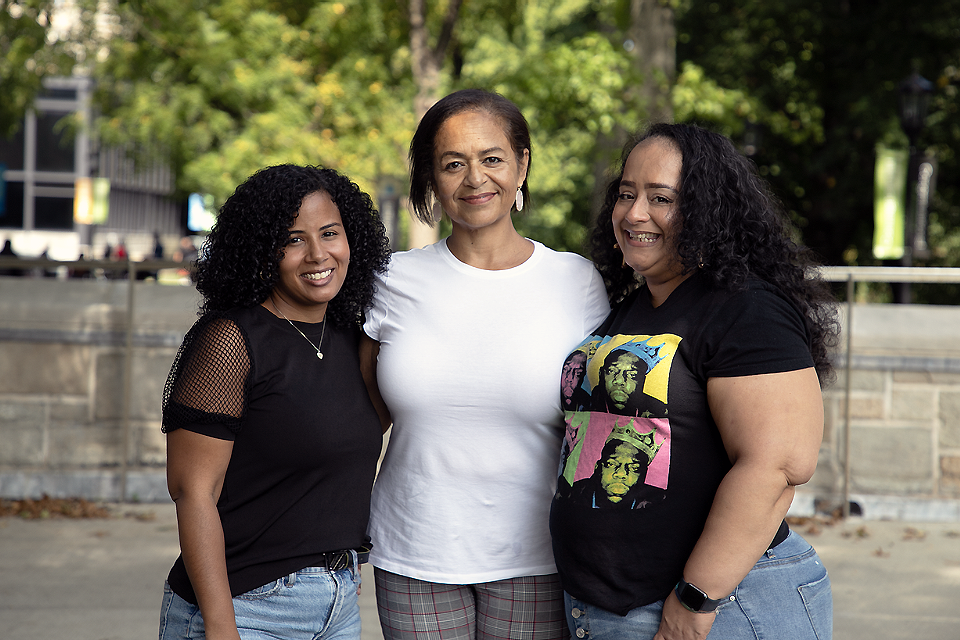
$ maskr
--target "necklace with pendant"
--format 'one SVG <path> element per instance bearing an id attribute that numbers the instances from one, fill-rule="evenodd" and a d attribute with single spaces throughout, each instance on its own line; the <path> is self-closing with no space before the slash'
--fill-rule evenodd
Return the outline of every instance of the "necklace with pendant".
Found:
<path id="1" fill-rule="evenodd" d="M 285 320 L 307 341 L 310 346 L 316 350 L 317 358 L 322 360 L 324 356 L 321 350 L 322 341 L 325 330 L 325 316 L 322 322 L 321 334 L 320 339 L 317 345 L 314 345 L 310 339 L 291 321 L 279 310 L 279 309 L 271 297 L 271 302 L 279 315 Z"/>

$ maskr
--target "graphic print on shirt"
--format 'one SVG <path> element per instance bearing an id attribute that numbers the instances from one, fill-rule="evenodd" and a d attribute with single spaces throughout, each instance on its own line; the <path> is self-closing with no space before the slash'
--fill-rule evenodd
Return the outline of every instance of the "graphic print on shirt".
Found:
<path id="1" fill-rule="evenodd" d="M 642 509 L 665 499 L 670 466 L 670 427 L 668 411 L 668 384 L 670 367 L 681 338 L 671 333 L 656 336 L 618 335 L 605 338 L 589 337 L 566 359 L 561 375 L 561 402 L 565 412 L 566 428 L 558 479 L 558 499 L 569 499 L 594 508 Z"/>

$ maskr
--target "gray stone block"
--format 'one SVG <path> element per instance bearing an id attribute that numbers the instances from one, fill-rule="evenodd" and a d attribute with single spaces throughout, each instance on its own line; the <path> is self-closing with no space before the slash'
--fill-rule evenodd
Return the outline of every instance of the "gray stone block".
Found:
<path id="1" fill-rule="evenodd" d="M 0 430 L 0 441 L 4 442 L 0 449 L 0 465 L 16 466 L 21 465 L 34 466 L 43 464 L 45 460 L 45 441 L 43 427 L 29 427 L 25 428 L 14 426 L 4 423 Z"/>
<path id="2" fill-rule="evenodd" d="M 853 490 L 874 493 L 903 494 L 932 494 L 934 490 L 933 447 L 931 429 L 906 426 L 869 427 L 854 425 L 851 431 L 851 470 Z"/>
<path id="3" fill-rule="evenodd" d="M 89 390 L 90 368 L 90 348 L 86 346 L 32 342 L 0 342 L 0 387 L 7 393 L 40 395 L 44 394 L 75 395 L 86 396 Z"/>
<path id="4" fill-rule="evenodd" d="M 940 394 L 939 411 L 939 416 L 941 423 L 939 442 L 941 447 L 954 448 L 960 448 L 960 392 L 943 392 Z"/>
<path id="5" fill-rule="evenodd" d="M 52 468 L 61 468 L 74 466 L 85 467 L 94 467 L 104 465 L 116 465 L 121 463 L 122 432 L 118 425 L 99 424 L 87 425 L 60 425 L 60 428 L 51 428 L 48 462 Z"/>
<path id="6" fill-rule="evenodd" d="M 928 421 L 934 419 L 936 411 L 936 403 L 935 390 L 931 387 L 919 389 L 913 388 L 907 389 L 894 386 L 891 393 L 891 418 L 913 421 Z"/>

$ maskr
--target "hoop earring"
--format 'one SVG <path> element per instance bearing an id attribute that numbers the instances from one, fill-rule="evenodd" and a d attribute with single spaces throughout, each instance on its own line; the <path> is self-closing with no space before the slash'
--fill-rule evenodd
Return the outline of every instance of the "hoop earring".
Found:
<path id="1" fill-rule="evenodd" d="M 520 187 L 518 187 L 515 200 L 516 208 L 517 212 L 522 212 L 524 205 L 524 198 L 523 193 Z"/>

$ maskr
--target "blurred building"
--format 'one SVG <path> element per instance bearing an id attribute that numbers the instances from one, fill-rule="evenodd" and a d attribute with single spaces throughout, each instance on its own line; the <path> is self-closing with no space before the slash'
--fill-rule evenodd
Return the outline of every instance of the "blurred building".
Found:
<path id="1" fill-rule="evenodd" d="M 15 251 L 22 256 L 39 256 L 44 250 L 51 259 L 72 260 L 83 254 L 89 258 L 102 258 L 107 248 L 123 241 L 134 260 L 153 255 L 154 233 L 158 233 L 172 253 L 180 237 L 188 234 L 186 202 L 174 199 L 174 177 L 166 167 L 138 168 L 122 149 L 103 147 L 90 135 L 92 116 L 89 97 L 92 87 L 92 80 L 85 77 L 47 78 L 32 110 L 26 113 L 22 126 L 12 139 L 0 139 L 0 163 L 5 181 L 5 202 L 0 215 L 0 237 L 12 240 Z M 109 182 L 108 215 L 100 224 L 84 224 L 74 219 L 77 178 L 106 178 Z"/>

